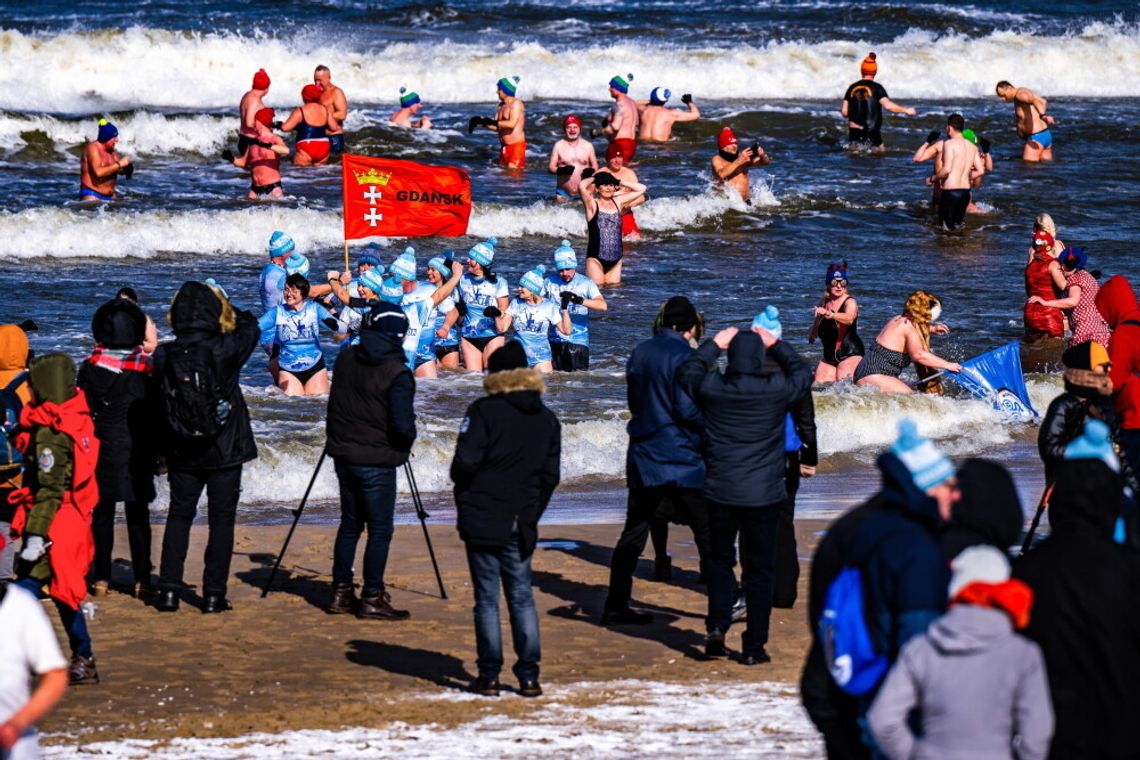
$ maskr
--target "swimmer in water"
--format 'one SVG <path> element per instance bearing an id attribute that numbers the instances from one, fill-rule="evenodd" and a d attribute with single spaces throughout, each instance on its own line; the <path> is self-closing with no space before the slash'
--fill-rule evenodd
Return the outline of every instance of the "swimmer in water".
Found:
<path id="1" fill-rule="evenodd" d="M 272 334 L 274 354 L 278 361 L 279 369 L 275 376 L 275 385 L 288 396 L 328 393 L 329 378 L 319 340 L 319 334 L 322 328 L 337 332 L 341 331 L 340 322 L 324 307 L 308 299 L 310 289 L 308 280 L 300 273 L 288 275 L 283 294 L 283 303 L 265 312 L 258 320 L 263 334 Z"/>
<path id="2" fill-rule="evenodd" d="M 768 165 L 771 160 L 757 141 L 752 146 L 741 149 L 733 130 L 726 125 L 718 135 L 718 153 L 711 158 L 712 170 L 719 185 L 734 189 L 747 204 L 751 205 L 749 175 L 749 168 Z"/>
<path id="3" fill-rule="evenodd" d="M 825 280 L 825 293 L 814 310 L 814 321 L 808 336 L 808 342 L 813 343 L 819 337 L 823 350 L 823 357 L 816 368 L 814 382 L 819 383 L 829 383 L 852 378 L 865 352 L 863 344 L 857 332 L 859 306 L 855 298 L 848 292 L 847 261 L 840 265 L 832 264 L 828 268 Z"/>
<path id="4" fill-rule="evenodd" d="M 499 105 L 494 118 L 474 117 L 470 120 L 468 130 L 469 134 L 480 126 L 498 134 L 500 142 L 500 164 L 511 170 L 521 170 L 525 168 L 526 156 L 525 121 L 525 103 L 517 97 L 517 89 L 520 78 L 516 76 L 511 78 L 503 77 L 497 83 L 497 94 Z"/>
<path id="5" fill-rule="evenodd" d="M 525 350 L 528 366 L 544 374 L 548 374 L 553 371 L 551 346 L 547 336 L 553 328 L 564 336 L 570 336 L 572 332 L 571 319 L 567 302 L 563 300 L 561 309 L 554 301 L 543 297 L 546 266 L 540 265 L 522 276 L 519 281 L 517 298 L 511 300 L 506 311 L 496 317 L 496 327 L 500 333 L 506 333 L 513 325 L 517 336 Z"/>
<path id="6" fill-rule="evenodd" d="M 961 368 L 960 364 L 943 360 L 929 350 L 930 334 L 949 334 L 948 326 L 937 322 L 941 314 L 941 302 L 937 297 L 919 289 L 908 296 L 901 314 L 891 318 L 868 349 L 855 371 L 854 378 L 858 386 L 872 386 L 884 392 L 912 393 L 914 389 L 898 377 L 910 362 L 932 369 L 958 373 Z"/>
<path id="7" fill-rule="evenodd" d="M 293 163 L 298 166 L 324 165 L 328 160 L 331 148 L 328 134 L 328 130 L 332 119 L 327 107 L 320 102 L 322 93 L 318 85 L 306 85 L 301 92 L 303 105 L 294 109 L 281 127 L 283 131 L 289 132 L 295 129 L 297 133 Z"/>
<path id="8" fill-rule="evenodd" d="M 918 163 L 934 160 L 934 170 L 924 181 L 926 185 L 932 187 L 931 208 L 937 210 L 942 187 L 940 181 L 935 180 L 942 168 L 942 150 L 945 140 L 939 130 L 933 130 L 915 152 L 912 161 Z M 962 137 L 976 146 L 982 158 L 985 172 L 992 172 L 994 163 L 990 148 L 990 141 L 983 137 L 976 135 L 973 130 L 963 129 Z M 984 176 L 972 176 L 970 182 L 972 190 L 982 187 Z M 966 210 L 969 213 L 982 213 L 972 199 Z"/>
<path id="9" fill-rule="evenodd" d="M 579 185 L 585 169 L 597 171 L 598 163 L 593 145 L 581 137 L 581 122 L 575 114 L 569 114 L 563 120 L 564 139 L 558 140 L 552 148 L 548 171 L 556 176 L 555 202 L 575 201 L 579 196 Z"/>
<path id="10" fill-rule="evenodd" d="M 414 249 L 408 246 L 403 253 L 393 261 L 388 270 L 389 276 L 399 281 L 403 294 L 399 304 L 409 322 L 403 343 L 409 366 L 414 372 L 416 377 L 431 378 L 438 376 L 433 344 L 438 312 L 447 313 L 455 310 L 455 304 L 451 296 L 463 276 L 463 267 L 457 261 L 453 263 L 447 279 L 437 286 L 429 275 L 429 282 L 421 283 L 416 280 L 417 268 Z"/>
<path id="11" fill-rule="evenodd" d="M 635 182 L 628 185 L 606 171 L 602 171 L 581 181 L 580 190 L 588 228 L 588 240 L 586 273 L 598 285 L 614 285 L 621 283 L 623 250 L 622 237 L 622 213 L 644 195 L 645 185 Z"/>
<path id="12" fill-rule="evenodd" d="M 496 318 L 506 310 L 509 304 L 509 288 L 506 279 L 491 272 L 496 241 L 493 237 L 470 248 L 467 262 L 468 270 L 461 279 L 456 293 L 465 310 L 460 331 L 461 338 L 460 345 L 464 366 L 467 371 L 483 371 L 487 360 L 493 352 L 503 345 L 505 339 L 496 328 Z"/>
<path id="13" fill-rule="evenodd" d="M 589 335 L 590 311 L 608 311 L 608 305 L 593 279 L 578 272 L 578 264 L 576 255 L 568 240 L 562 240 L 559 248 L 554 251 L 554 273 L 550 274 L 545 283 L 545 298 L 567 304 L 572 324 L 572 333 L 567 337 L 553 327 L 549 333 L 553 369 L 560 371 L 589 370 Z"/>
<path id="14" fill-rule="evenodd" d="M 626 159 L 623 148 L 615 143 L 610 143 L 606 150 L 606 163 L 605 170 L 619 180 L 624 186 L 631 187 L 640 182 L 635 170 L 626 165 Z M 637 240 L 641 238 L 640 231 L 633 213 L 633 209 L 645 203 L 648 198 L 643 194 L 623 208 L 622 223 L 622 233 L 623 239 Z"/>
<path id="15" fill-rule="evenodd" d="M 116 127 L 106 119 L 100 119 L 98 123 L 98 134 L 96 139 L 88 142 L 83 151 L 80 166 L 81 170 L 79 200 L 84 201 L 94 200 L 107 202 L 114 200 L 117 181 L 120 175 L 128 180 L 133 174 L 134 168 L 129 156 L 121 155 L 116 151 L 119 133 Z"/>
<path id="16" fill-rule="evenodd" d="M 1027 87 L 1016 87 L 1006 80 L 997 83 L 995 90 L 998 97 L 1004 101 L 1014 103 L 1017 135 L 1025 141 L 1022 159 L 1028 162 L 1053 161 L 1053 138 L 1049 128 L 1056 123 L 1053 117 L 1045 113 L 1049 102 Z"/>
<path id="17" fill-rule="evenodd" d="M 940 168 L 933 177 L 941 188 L 938 205 L 938 218 L 944 230 L 954 230 L 962 224 L 971 201 L 971 188 L 974 180 L 979 180 L 985 173 L 985 165 L 977 146 L 963 138 L 964 120 L 960 114 L 951 114 L 947 126 L 948 137 L 943 143 Z"/>
<path id="18" fill-rule="evenodd" d="M 320 103 L 326 107 L 329 115 L 328 127 L 326 131 L 329 141 L 331 155 L 341 155 L 344 151 L 344 133 L 343 124 L 347 117 L 348 111 L 348 104 L 343 90 L 331 82 L 331 71 L 326 65 L 318 65 L 314 72 L 314 84 L 321 89 Z"/>
<path id="19" fill-rule="evenodd" d="M 676 110 L 665 107 L 671 96 L 671 91 L 662 87 L 656 87 L 651 91 L 649 101 L 636 101 L 640 114 L 639 140 L 643 142 L 666 142 L 671 139 L 673 124 L 680 122 L 689 122 L 698 120 L 701 116 L 699 109 L 693 101 L 691 94 L 686 93 L 681 96 L 681 102 L 686 105 L 688 110 Z"/>
<path id="20" fill-rule="evenodd" d="M 605 136 L 615 145 L 620 147 L 626 162 L 632 162 L 636 153 L 640 116 L 637 104 L 628 94 L 630 83 L 633 79 L 632 73 L 625 76 L 616 75 L 609 81 L 609 93 L 614 102 L 601 130 L 592 132 L 592 136 Z"/>
<path id="21" fill-rule="evenodd" d="M 432 129 L 432 122 L 426 115 L 417 117 L 423 107 L 420 97 L 417 93 L 408 91 L 406 87 L 401 87 L 399 91 L 400 108 L 390 116 L 390 121 L 397 126 L 405 128 Z"/>
<path id="22" fill-rule="evenodd" d="M 881 137 L 882 113 L 884 109 L 890 112 L 912 116 L 917 116 L 916 109 L 900 105 L 891 100 L 885 88 L 875 80 L 878 68 L 876 54 L 872 51 L 860 65 L 861 79 L 850 85 L 847 89 L 841 103 L 840 112 L 848 122 L 848 134 L 849 146 L 869 145 L 877 152 L 885 151 L 886 147 Z"/>
<path id="23" fill-rule="evenodd" d="M 270 87 L 270 78 L 264 69 L 259 69 L 253 76 L 251 89 L 244 93 L 239 104 L 239 115 L 240 119 L 238 143 L 236 155 L 243 155 L 250 144 L 258 140 L 258 131 L 256 127 L 256 114 L 266 107 L 263 100 Z"/>
<path id="24" fill-rule="evenodd" d="M 249 169 L 251 173 L 251 181 L 247 199 L 256 200 L 264 197 L 279 198 L 284 196 L 281 183 L 280 156 L 288 156 L 289 150 L 283 139 L 276 135 L 271 128 L 275 115 L 272 108 L 263 108 L 255 115 L 255 124 L 257 128 L 257 140 L 249 142 L 244 153 L 236 158 L 227 148 L 223 153 L 223 158 L 228 160 L 236 167 Z"/>

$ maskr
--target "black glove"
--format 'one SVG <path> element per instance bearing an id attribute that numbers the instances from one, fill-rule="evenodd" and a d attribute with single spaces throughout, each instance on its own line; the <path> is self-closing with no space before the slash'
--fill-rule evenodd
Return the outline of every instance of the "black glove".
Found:
<path id="1" fill-rule="evenodd" d="M 26 319 L 19 324 L 20 329 L 26 333 L 32 331 L 38 331 L 38 326 L 34 320 Z"/>
<path id="2" fill-rule="evenodd" d="M 932 130 L 928 135 L 925 141 L 925 145 L 932 145 L 937 142 L 941 134 L 941 130 Z"/>
<path id="3" fill-rule="evenodd" d="M 469 119 L 468 133 L 472 134 L 476 128 L 483 127 L 489 127 L 497 124 L 496 120 L 486 117 L 480 117 L 476 116 Z"/>
<path id="4" fill-rule="evenodd" d="M 496 318 L 502 316 L 502 311 L 496 306 L 492 305 L 485 308 L 483 312 L 485 317 Z"/>
<path id="5" fill-rule="evenodd" d="M 277 121 L 273 121 L 271 125 L 274 130 L 281 130 L 283 127 L 283 122 L 279 120 Z"/>
<path id="6" fill-rule="evenodd" d="M 262 148 L 269 149 L 273 149 L 273 143 L 260 141 L 257 141 L 255 144 Z"/>
<path id="7" fill-rule="evenodd" d="M 681 95 L 681 102 L 686 105 L 692 104 L 692 94 L 686 93 Z"/>
<path id="8" fill-rule="evenodd" d="M 125 180 L 130 180 L 133 176 L 135 169 L 134 163 L 129 163 L 120 171 Z"/>
<path id="9" fill-rule="evenodd" d="M 572 175 L 574 171 L 575 167 L 572 165 L 564 165 L 557 168 L 556 175 L 560 177 L 568 177 Z"/>
<path id="10" fill-rule="evenodd" d="M 233 152 L 227 147 L 222 151 L 221 156 L 224 161 L 231 163 L 235 160 L 235 156 Z"/>
<path id="11" fill-rule="evenodd" d="M 604 133 L 602 129 L 596 127 L 592 127 L 589 131 L 590 138 L 597 138 L 601 137 Z"/>
<path id="12" fill-rule="evenodd" d="M 982 154 L 987 155 L 990 153 L 991 143 L 987 138 L 982 137 L 978 137 L 978 144 L 980 148 Z"/>
<path id="13" fill-rule="evenodd" d="M 464 318 L 468 312 L 468 308 L 465 302 L 461 300 L 456 301 L 456 309 L 460 317 Z"/>
<path id="14" fill-rule="evenodd" d="M 584 179 L 590 178 L 594 176 L 595 172 L 593 168 L 588 167 L 583 169 L 581 174 L 581 178 Z"/>
<path id="15" fill-rule="evenodd" d="M 584 297 L 571 291 L 560 291 L 560 297 L 564 303 L 568 301 L 580 305 L 585 301 Z"/>
<path id="16" fill-rule="evenodd" d="M 573 294 L 569 292 L 565 291 L 560 294 L 560 310 L 564 311 L 567 310 L 571 302 Z"/>
<path id="17" fill-rule="evenodd" d="M 322 320 L 322 323 L 326 326 L 331 330 L 337 331 L 341 325 L 335 318 L 329 317 Z"/>

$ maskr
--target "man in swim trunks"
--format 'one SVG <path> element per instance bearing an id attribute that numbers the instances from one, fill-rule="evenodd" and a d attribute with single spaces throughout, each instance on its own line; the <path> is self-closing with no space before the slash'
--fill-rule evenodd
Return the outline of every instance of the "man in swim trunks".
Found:
<path id="1" fill-rule="evenodd" d="M 405 128 L 432 129 L 432 121 L 426 116 L 420 116 L 418 119 L 414 118 L 420 111 L 422 107 L 421 99 L 417 93 L 408 91 L 406 87 L 400 87 L 400 109 L 390 116 L 390 121 L 397 126 Z"/>
<path id="2" fill-rule="evenodd" d="M 624 148 L 615 142 L 611 142 L 607 147 L 606 154 L 606 170 L 616 178 L 620 184 L 630 187 L 640 183 L 636 172 L 625 164 Z M 622 218 L 622 238 L 640 239 L 640 231 L 633 214 L 632 209 L 645 203 L 646 196 L 644 193 L 624 207 Z"/>
<path id="3" fill-rule="evenodd" d="M 751 204 L 748 172 L 752 166 L 763 166 L 770 163 L 770 158 L 757 141 L 753 146 L 741 149 L 731 127 L 724 127 L 718 135 L 718 152 L 711 160 L 714 175 L 721 186 L 733 188 L 747 204 Z"/>
<path id="4" fill-rule="evenodd" d="M 930 175 L 924 179 L 925 185 L 932 187 L 931 208 L 937 210 L 941 191 L 941 183 L 935 179 L 942 168 L 942 151 L 944 139 L 938 130 L 932 130 L 924 142 L 916 151 L 913 157 L 913 162 L 922 163 L 933 159 L 934 167 Z M 990 142 L 986 138 L 978 136 L 970 128 L 962 131 L 962 137 L 978 147 L 986 173 L 993 170 L 993 158 L 990 152 Z M 971 178 L 971 188 L 981 188 L 983 180 L 982 175 Z M 980 213 L 980 209 L 971 201 L 967 208 L 967 213 Z"/>
<path id="5" fill-rule="evenodd" d="M 961 225 L 970 202 L 972 181 L 976 177 L 980 178 L 985 172 L 985 166 L 977 147 L 963 138 L 964 120 L 960 114 L 951 114 L 947 126 L 948 139 L 944 141 L 941 162 L 942 166 L 933 179 L 942 185 L 938 203 L 938 219 L 945 230 L 952 230 Z"/>
<path id="6" fill-rule="evenodd" d="M 270 86 L 270 78 L 264 69 L 259 69 L 253 77 L 251 89 L 242 96 L 239 106 L 240 121 L 238 147 L 235 155 L 243 155 L 250 143 L 258 141 L 255 119 L 257 112 L 266 107 L 262 101 Z"/>
<path id="7" fill-rule="evenodd" d="M 106 119 L 100 119 L 97 138 L 86 145 L 81 158 L 81 171 L 79 199 L 84 200 L 110 201 L 114 199 L 117 179 L 120 174 L 129 179 L 134 172 L 130 157 L 118 154 L 115 149 L 118 138 L 118 129 Z"/>
<path id="8" fill-rule="evenodd" d="M 556 142 L 552 150 L 547 170 L 556 176 L 555 201 L 560 203 L 577 199 L 579 194 L 578 186 L 582 178 L 582 171 L 588 168 L 597 171 L 598 163 L 594 147 L 591 143 L 581 137 L 581 122 L 575 114 L 565 116 L 563 123 L 565 138 Z"/>
<path id="9" fill-rule="evenodd" d="M 516 96 L 519 77 L 503 77 L 497 83 L 497 94 L 500 104 L 493 119 L 473 117 L 469 125 L 469 133 L 480 125 L 498 134 L 501 148 L 500 155 L 500 164 L 509 169 L 520 170 L 525 168 L 526 154 L 525 127 L 525 103 Z"/>
<path id="10" fill-rule="evenodd" d="M 280 198 L 284 196 L 281 184 L 280 157 L 288 155 L 289 150 L 282 138 L 273 133 L 272 128 L 275 112 L 270 108 L 263 108 L 256 114 L 255 123 L 258 129 L 257 140 L 249 143 L 247 149 L 242 155 L 235 157 L 228 149 L 223 152 L 223 157 L 231 161 L 235 167 L 251 169 L 251 182 L 247 199 L 256 200 L 262 197 Z"/>
<path id="11" fill-rule="evenodd" d="M 1014 103 L 1017 135 L 1025 141 L 1023 152 L 1023 160 L 1033 162 L 1053 160 L 1052 137 L 1049 127 L 1055 124 L 1053 117 L 1045 114 L 1048 104 L 1047 100 L 1026 87 L 1017 87 L 1004 80 L 996 84 L 996 95 L 1004 101 Z"/>
<path id="12" fill-rule="evenodd" d="M 281 128 L 286 132 L 297 130 L 293 163 L 298 166 L 324 165 L 328 160 L 331 148 L 328 132 L 330 125 L 335 123 L 327 107 L 320 102 L 322 93 L 317 85 L 306 85 L 301 92 L 303 103 L 301 107 L 294 109 Z"/>
<path id="13" fill-rule="evenodd" d="M 690 94 L 686 93 L 681 96 L 681 102 L 688 107 L 688 111 L 668 109 L 666 104 L 671 96 L 670 90 L 662 87 L 655 87 L 650 94 L 650 99 L 646 101 L 636 101 L 639 110 L 640 122 L 638 137 L 642 142 L 668 142 L 671 138 L 671 131 L 674 123 L 696 121 L 701 115 Z"/>
<path id="14" fill-rule="evenodd" d="M 640 119 L 637 103 L 628 96 L 629 83 L 634 77 L 629 73 L 626 77 L 614 76 L 609 83 L 609 94 L 615 100 L 600 132 L 600 136 L 605 136 L 615 145 L 620 147 L 626 162 L 632 161 L 636 153 L 637 143 L 636 139 L 638 132 Z"/>
<path id="15" fill-rule="evenodd" d="M 885 146 L 881 136 L 882 110 L 913 116 L 917 115 L 916 109 L 900 105 L 893 102 L 882 85 L 874 81 L 877 71 L 876 54 L 872 51 L 861 64 L 861 79 L 847 87 L 839 112 L 848 120 L 849 132 L 849 145 L 868 145 L 878 152 L 885 151 Z"/>
<path id="16" fill-rule="evenodd" d="M 344 135 L 343 124 L 347 116 L 348 109 L 346 97 L 342 89 L 331 83 L 331 73 L 328 67 L 324 65 L 318 65 L 314 72 L 314 82 L 322 91 L 319 102 L 328 110 L 330 118 L 326 132 L 329 139 L 331 155 L 341 155 L 344 151 Z"/>

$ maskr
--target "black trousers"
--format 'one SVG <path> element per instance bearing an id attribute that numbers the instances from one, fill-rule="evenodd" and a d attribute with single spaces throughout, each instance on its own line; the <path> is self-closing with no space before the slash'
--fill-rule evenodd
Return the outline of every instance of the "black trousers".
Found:
<path id="1" fill-rule="evenodd" d="M 152 541 L 148 502 L 130 501 L 124 503 L 130 553 L 135 583 L 149 583 L 152 570 L 151 557 Z M 114 527 L 116 502 L 101 499 L 94 510 L 91 524 L 95 550 L 92 568 L 93 581 L 110 581 L 112 574 L 112 558 L 114 543 Z"/>
<path id="2" fill-rule="evenodd" d="M 795 501 L 800 482 L 800 458 L 798 452 L 785 454 L 785 483 L 788 496 L 779 506 L 778 512 L 775 563 L 775 574 L 773 591 L 772 606 L 776 608 L 791 609 L 794 605 L 797 598 L 800 571 L 794 522 Z"/>
<path id="3" fill-rule="evenodd" d="M 655 523 L 668 519 L 690 526 L 699 552 L 702 572 L 706 566 L 710 544 L 707 508 L 702 490 L 665 486 L 632 488 L 629 492 L 626 523 L 612 555 L 609 591 L 605 605 L 607 610 L 619 610 L 628 606 L 632 591 L 632 576 Z"/>
<path id="4" fill-rule="evenodd" d="M 183 575 L 191 528 L 202 491 L 206 489 L 209 533 L 205 553 L 203 593 L 208 596 L 225 596 L 233 549 L 236 509 L 240 492 L 242 465 L 229 468 L 213 470 L 170 471 L 168 477 L 170 489 L 170 505 L 163 540 L 159 584 L 163 590 L 180 590 L 183 585 Z"/>
<path id="5" fill-rule="evenodd" d="M 780 504 L 750 506 L 728 505 L 708 501 L 711 547 L 709 566 L 709 604 L 706 631 L 727 633 L 732 621 L 732 608 L 737 595 L 737 585 L 735 573 L 737 539 L 739 535 L 742 583 L 747 606 L 747 624 L 742 639 L 743 655 L 758 655 L 767 643 L 772 602 L 778 513 Z"/>

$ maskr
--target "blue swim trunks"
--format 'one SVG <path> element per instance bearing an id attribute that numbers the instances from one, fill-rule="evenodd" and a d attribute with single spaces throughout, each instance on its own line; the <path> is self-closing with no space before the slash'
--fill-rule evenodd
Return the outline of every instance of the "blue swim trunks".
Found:
<path id="1" fill-rule="evenodd" d="M 1025 138 L 1027 142 L 1031 140 L 1039 144 L 1042 149 L 1050 148 L 1052 144 L 1052 138 L 1050 130 L 1047 128 L 1036 133 L 1030 135 Z"/>
<path id="2" fill-rule="evenodd" d="M 107 195 L 96 191 L 90 188 L 81 185 L 79 196 L 80 201 L 92 199 L 108 202 L 113 200 L 113 196 Z"/>
<path id="3" fill-rule="evenodd" d="M 568 200 L 576 200 L 575 196 L 573 196 L 564 189 L 558 186 L 555 191 L 556 197 L 560 197 L 564 198 Z"/>

